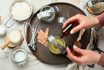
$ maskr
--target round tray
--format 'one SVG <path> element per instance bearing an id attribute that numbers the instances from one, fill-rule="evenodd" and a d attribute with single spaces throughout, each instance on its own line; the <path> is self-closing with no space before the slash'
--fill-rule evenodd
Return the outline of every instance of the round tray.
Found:
<path id="1" fill-rule="evenodd" d="M 57 14 L 55 19 L 53 23 L 45 23 L 40 21 L 37 17 L 37 13 L 38 13 L 40 12 L 38 11 L 37 10 L 36 14 L 33 15 L 33 17 L 30 22 L 31 26 L 35 25 L 35 24 L 39 23 L 40 30 L 41 28 L 43 31 L 47 28 L 49 28 L 49 35 L 47 36 L 51 35 L 58 36 L 60 35 L 62 30 L 62 26 L 63 24 L 58 23 L 58 17 L 66 15 L 67 12 L 69 14 L 69 18 L 77 14 L 81 14 L 85 15 L 84 12 L 75 6 L 71 4 L 67 3 L 53 3 L 48 5 L 49 6 L 56 7 L 56 5 L 59 9 L 59 10 L 58 14 Z M 45 63 L 54 65 L 67 64 L 71 62 L 66 56 L 67 55 L 56 55 L 50 52 L 48 48 L 49 47 L 46 47 L 37 41 L 36 47 L 37 45 L 37 50 L 35 51 L 32 50 L 30 46 L 28 46 L 33 54 L 34 55 L 41 61 Z M 86 48 L 88 44 L 90 39 L 91 31 L 90 29 L 89 29 L 85 31 L 80 42 L 82 43 L 82 47 L 80 48 L 84 49 Z M 67 45 L 71 45 L 72 47 L 74 43 L 78 37 L 79 33 L 75 33 L 77 34 L 70 35 L 66 37 L 62 38 L 65 40 L 66 44 Z M 28 27 L 27 32 L 27 43 L 29 43 L 31 38 L 31 32 L 30 27 Z"/>

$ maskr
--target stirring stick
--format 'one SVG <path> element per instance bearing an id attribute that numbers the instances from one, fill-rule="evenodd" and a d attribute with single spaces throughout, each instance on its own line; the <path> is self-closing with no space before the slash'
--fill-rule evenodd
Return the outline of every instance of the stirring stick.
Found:
<path id="1" fill-rule="evenodd" d="M 82 29 L 79 34 L 79 38 L 78 36 L 77 41 L 80 41 L 84 32 L 85 32 L 85 29 Z"/>
<path id="2" fill-rule="evenodd" d="M 84 32 L 85 32 L 85 29 L 84 29 L 80 31 L 79 36 L 77 39 L 77 41 L 75 41 L 74 45 L 78 46 L 80 49 L 82 46 L 82 45 L 80 41 Z"/>

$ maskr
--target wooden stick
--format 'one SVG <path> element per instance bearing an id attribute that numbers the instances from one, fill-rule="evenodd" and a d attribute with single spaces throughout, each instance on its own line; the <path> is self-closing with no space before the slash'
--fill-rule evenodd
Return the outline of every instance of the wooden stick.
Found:
<path id="1" fill-rule="evenodd" d="M 79 36 L 77 39 L 77 41 L 80 41 L 84 32 L 85 32 L 85 29 L 84 29 L 80 31 Z"/>

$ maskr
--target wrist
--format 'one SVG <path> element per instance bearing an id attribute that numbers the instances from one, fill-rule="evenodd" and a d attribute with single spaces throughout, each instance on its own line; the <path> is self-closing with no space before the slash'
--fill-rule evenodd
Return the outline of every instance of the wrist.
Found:
<path id="1" fill-rule="evenodd" d="M 91 18 L 93 19 L 94 25 L 95 26 L 96 26 L 100 25 L 99 19 L 96 17 Z"/>
<path id="2" fill-rule="evenodd" d="M 99 20 L 99 24 L 102 26 L 103 25 L 104 27 L 104 13 L 101 14 L 95 17 Z"/>
<path id="3" fill-rule="evenodd" d="M 101 56 L 100 57 L 97 64 L 102 65 L 100 66 L 104 66 L 104 53 L 99 55 Z"/>
<path id="4" fill-rule="evenodd" d="M 97 57 L 97 62 L 96 63 L 98 64 L 101 58 L 101 54 L 98 54 Z"/>

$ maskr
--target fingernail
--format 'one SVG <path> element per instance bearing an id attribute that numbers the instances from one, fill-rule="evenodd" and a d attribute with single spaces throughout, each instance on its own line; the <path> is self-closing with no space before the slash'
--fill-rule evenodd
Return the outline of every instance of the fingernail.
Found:
<path id="1" fill-rule="evenodd" d="M 74 34 L 75 33 L 72 29 L 70 32 L 70 34 Z"/>
<path id="2" fill-rule="evenodd" d="M 77 48 L 76 44 L 75 46 L 74 44 L 73 48 Z"/>
<path id="3" fill-rule="evenodd" d="M 70 60 L 72 60 L 70 56 L 69 57 L 67 53 L 66 57 Z"/>
<path id="4" fill-rule="evenodd" d="M 68 49 L 70 48 L 66 47 L 67 50 L 70 50 Z"/>

